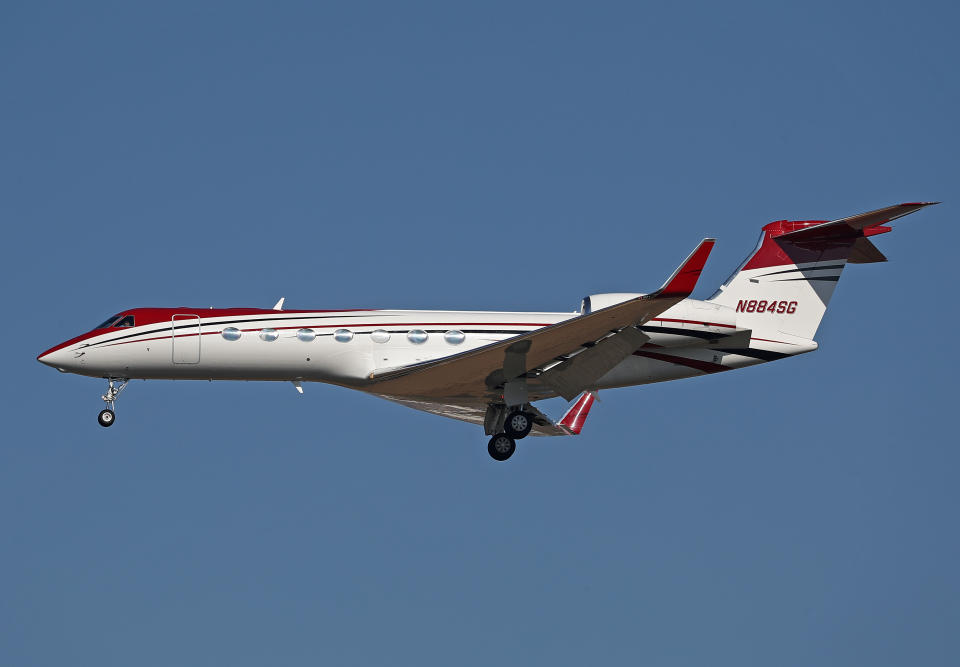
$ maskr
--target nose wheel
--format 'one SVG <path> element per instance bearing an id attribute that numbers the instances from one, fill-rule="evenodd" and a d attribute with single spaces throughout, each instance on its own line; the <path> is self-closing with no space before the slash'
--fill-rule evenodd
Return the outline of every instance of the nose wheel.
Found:
<path id="1" fill-rule="evenodd" d="M 493 459 L 497 461 L 505 461 L 513 455 L 516 449 L 516 445 L 514 439 L 504 433 L 495 435 L 489 442 L 488 447 L 488 452 Z"/>
<path id="2" fill-rule="evenodd" d="M 98 421 L 101 426 L 106 427 L 111 426 L 114 422 L 115 418 L 115 414 L 113 410 L 109 409 L 103 409 L 98 415 Z"/>
<path id="3" fill-rule="evenodd" d="M 98 423 L 104 427 L 110 427 L 115 421 L 115 403 L 119 395 L 123 391 L 128 381 L 124 379 L 119 380 L 109 379 L 107 392 L 101 396 L 102 400 L 106 403 L 107 407 L 98 413 Z"/>

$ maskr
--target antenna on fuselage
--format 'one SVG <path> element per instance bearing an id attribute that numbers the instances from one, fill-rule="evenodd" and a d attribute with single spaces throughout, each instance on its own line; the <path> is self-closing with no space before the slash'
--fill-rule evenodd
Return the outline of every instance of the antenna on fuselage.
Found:
<path id="1" fill-rule="evenodd" d="M 273 310 L 280 311 L 282 311 L 285 298 L 286 297 L 281 297 L 278 302 L 274 305 Z"/>

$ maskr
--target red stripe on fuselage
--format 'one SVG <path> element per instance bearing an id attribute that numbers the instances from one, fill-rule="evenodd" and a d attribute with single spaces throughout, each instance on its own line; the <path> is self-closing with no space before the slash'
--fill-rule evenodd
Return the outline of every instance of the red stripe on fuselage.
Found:
<path id="1" fill-rule="evenodd" d="M 634 355 L 685 366 L 699 370 L 706 373 L 713 373 L 725 371 L 733 369 L 722 365 L 700 360 L 646 351 L 642 350 L 638 350 L 633 353 Z"/>
<path id="2" fill-rule="evenodd" d="M 288 310 L 280 310 L 249 308 L 214 308 L 202 309 L 186 307 L 182 308 L 135 308 L 121 313 L 125 315 L 133 315 L 137 327 L 172 321 L 172 315 L 188 315 L 200 317 L 202 320 L 219 317 L 232 317 L 243 318 L 248 316 L 263 315 L 279 316 L 284 315 L 319 314 L 363 312 L 373 312 L 375 309 Z"/>
<path id="3" fill-rule="evenodd" d="M 378 312 L 372 309 L 280 311 L 261 309 L 236 309 L 209 309 L 205 310 L 187 309 L 136 309 L 124 311 L 123 315 L 133 314 L 137 325 L 133 328 L 117 328 L 95 329 L 61 343 L 41 353 L 38 358 L 72 345 L 112 332 L 129 334 L 136 329 L 158 324 L 172 324 L 172 315 L 190 315 L 200 317 L 201 325 L 212 326 L 225 324 L 207 320 L 223 317 L 240 317 L 254 315 L 304 315 L 303 319 L 308 319 L 313 315 L 336 313 Z M 317 324 L 308 326 L 274 327 L 267 326 L 241 330 L 254 331 L 264 328 L 287 329 L 311 328 L 388 327 L 459 326 L 531 326 L 539 328 L 553 324 L 540 322 L 535 323 L 521 322 L 444 322 L 422 323 L 385 322 L 374 324 Z M 144 311 L 149 311 L 151 315 L 147 322 L 143 322 L 139 319 Z M 97 344 L 108 346 L 114 344 L 107 340 Z M 164 313 L 167 317 L 155 319 L 157 313 Z M 180 326 L 192 324 L 182 320 Z"/>
<path id="4" fill-rule="evenodd" d="M 242 308 L 212 308 L 202 309 L 185 307 L 183 308 L 136 308 L 120 312 L 118 316 L 133 315 L 137 328 L 163 323 L 171 323 L 173 315 L 190 315 L 204 318 L 227 317 L 242 317 L 254 315 L 303 314 L 371 312 L 375 309 L 294 310 L 279 311 L 270 309 Z M 131 331 L 127 328 L 107 328 L 103 329 L 95 329 L 77 336 L 50 348 L 38 356 L 38 358 L 72 345 L 110 332 Z"/>
<path id="5" fill-rule="evenodd" d="M 215 326 L 222 323 L 208 321 L 215 318 L 260 316 L 303 315 L 306 320 L 312 315 L 337 313 L 378 312 L 372 309 L 316 310 L 289 310 L 279 311 L 264 309 L 242 308 L 214 309 L 176 308 L 137 308 L 123 312 L 122 315 L 133 315 L 137 324 L 136 329 L 162 323 L 171 323 L 173 315 L 189 315 L 199 317 L 203 326 Z M 453 327 L 462 326 L 509 326 L 542 328 L 554 324 L 541 322 L 430 322 L 424 323 L 385 322 L 373 324 L 363 323 L 316 324 L 309 327 L 300 326 L 243 328 L 242 331 L 254 331 L 264 328 L 272 328 L 280 330 L 306 328 L 422 327 L 439 326 Z M 131 329 L 122 328 L 94 329 L 53 347 L 40 354 L 38 358 L 72 345 L 112 332 L 130 333 Z M 672 318 L 652 318 L 650 322 L 665 322 L 736 329 L 736 325 Z M 161 336 L 153 338 L 114 342 L 104 341 L 98 345 L 108 346 L 168 338 L 173 336 Z M 195 334 L 183 333 L 184 337 Z"/>
<path id="6" fill-rule="evenodd" d="M 755 337 L 751 337 L 751 340 L 755 340 L 774 343 L 779 344 L 788 345 L 792 345 L 796 346 L 798 343 L 792 343 L 788 342 L 762 338 Z"/>
<path id="7" fill-rule="evenodd" d="M 241 332 L 256 332 L 264 329 L 285 330 L 297 330 L 307 328 L 313 329 L 320 328 L 343 328 L 354 329 L 378 327 L 388 329 L 395 327 L 428 327 L 441 326 L 445 327 L 468 326 L 476 327 L 485 326 L 514 326 L 521 327 L 533 326 L 539 328 L 550 325 L 542 323 L 512 323 L 468 322 L 454 323 L 443 322 L 439 323 L 408 323 L 350 324 L 346 326 L 342 323 L 305 326 L 287 326 L 240 328 Z M 140 338 L 115 342 L 103 341 L 94 345 L 104 347 L 172 338 L 174 334 L 170 334 L 148 338 Z M 194 333 L 178 332 L 175 336 L 184 338 L 198 335 Z M 201 326 L 221 326 L 225 323 L 210 322 L 205 323 L 201 320 Z M 217 330 L 201 332 L 202 335 L 221 334 L 222 328 Z M 60 349 L 62 345 L 42 354 L 46 354 L 55 349 Z"/>
<path id="8" fill-rule="evenodd" d="M 665 322 L 682 323 L 699 325 L 704 326 L 710 326 L 726 328 L 736 328 L 736 325 L 723 324 L 719 323 L 700 321 L 701 320 L 696 321 L 683 319 L 661 318 L 651 318 L 650 322 L 656 321 Z"/>

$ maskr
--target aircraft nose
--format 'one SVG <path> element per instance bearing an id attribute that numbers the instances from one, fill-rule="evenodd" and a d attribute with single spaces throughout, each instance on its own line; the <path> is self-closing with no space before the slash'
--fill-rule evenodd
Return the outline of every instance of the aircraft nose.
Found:
<path id="1" fill-rule="evenodd" d="M 37 360 L 42 363 L 62 371 L 66 369 L 72 356 L 66 348 L 59 348 L 55 347 L 38 355 Z"/>

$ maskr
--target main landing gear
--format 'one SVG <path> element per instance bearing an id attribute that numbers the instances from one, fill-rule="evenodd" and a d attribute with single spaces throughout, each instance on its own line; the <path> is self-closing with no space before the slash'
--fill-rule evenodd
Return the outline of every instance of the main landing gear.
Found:
<path id="1" fill-rule="evenodd" d="M 510 458 L 516 450 L 516 444 L 514 439 L 503 432 L 492 437 L 488 444 L 488 452 L 493 459 L 497 461 L 504 461 Z"/>
<path id="2" fill-rule="evenodd" d="M 108 427 L 114 423 L 115 419 L 115 401 L 127 384 L 127 379 L 108 379 L 108 387 L 107 391 L 101 398 L 106 403 L 107 407 L 98 414 L 98 421 L 101 426 Z"/>
<path id="3" fill-rule="evenodd" d="M 515 439 L 523 439 L 529 434 L 533 426 L 533 420 L 531 415 L 522 411 L 517 410 L 508 414 L 504 423 L 504 430 L 506 434 Z"/>
<path id="4" fill-rule="evenodd" d="M 504 417 L 502 425 L 503 432 L 494 434 L 488 444 L 488 452 L 495 461 L 504 461 L 510 458 L 516 450 L 516 441 L 525 438 L 531 431 L 534 424 L 532 414 L 520 410 L 513 410 Z"/>

